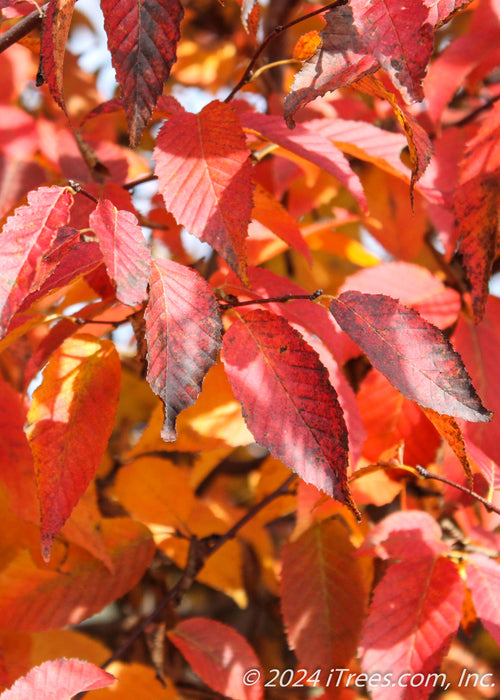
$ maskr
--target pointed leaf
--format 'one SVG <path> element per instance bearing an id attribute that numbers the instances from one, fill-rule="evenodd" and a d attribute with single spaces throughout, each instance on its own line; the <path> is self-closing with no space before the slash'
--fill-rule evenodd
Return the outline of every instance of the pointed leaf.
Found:
<path id="1" fill-rule="evenodd" d="M 28 205 L 19 207 L 13 216 L 8 218 L 3 228 L 1 236 L 2 246 L 2 254 L 0 264 L 0 334 L 4 335 L 11 319 L 20 306 L 24 298 L 31 290 L 31 286 L 37 272 L 37 266 L 40 258 L 55 237 L 58 229 L 67 224 L 73 200 L 71 192 L 66 188 L 55 186 L 49 188 L 44 187 L 28 194 Z"/>
<path id="2" fill-rule="evenodd" d="M 356 650 L 368 600 L 368 595 L 364 585 L 363 569 L 359 559 L 354 557 L 354 550 L 345 527 L 338 520 L 324 520 L 310 527 L 298 540 L 286 544 L 283 553 L 281 576 L 281 604 L 289 644 L 297 656 L 299 664 L 312 672 L 318 668 L 322 669 L 326 676 L 332 667 L 340 668 L 348 664 Z"/>
<path id="3" fill-rule="evenodd" d="M 343 154 L 332 142 L 317 131 L 314 126 L 306 122 L 296 126 L 294 131 L 290 131 L 280 116 L 255 113 L 244 113 L 241 118 L 243 125 L 248 128 L 259 132 L 266 138 L 301 157 L 317 165 L 338 179 L 351 193 L 355 197 L 362 209 L 366 211 L 367 207 L 366 201 L 361 183 Z"/>
<path id="4" fill-rule="evenodd" d="M 119 358 L 113 343 L 107 340 L 100 341 L 91 336 L 81 335 L 68 338 L 53 355 L 44 372 L 41 385 L 35 390 L 31 407 L 29 411 L 27 434 L 35 462 L 38 492 L 41 508 L 42 549 L 44 558 L 48 559 L 52 542 L 96 472 L 106 448 L 107 442 L 112 430 L 118 401 L 121 369 Z"/>
<path id="5" fill-rule="evenodd" d="M 90 214 L 89 221 L 90 225 L 97 236 L 110 279 L 116 284 L 118 300 L 133 307 L 146 299 L 150 269 L 150 253 L 137 219 L 131 212 L 117 209 L 110 200 L 100 200 L 95 211 Z"/>
<path id="6" fill-rule="evenodd" d="M 132 148 L 137 145 L 143 132 L 162 93 L 164 84 L 176 59 L 176 49 L 180 34 L 180 25 L 184 12 L 180 0 L 102 0 L 101 5 L 103 12 L 109 48 L 119 84 L 121 88 L 130 134 L 130 141 Z"/>
<path id="7" fill-rule="evenodd" d="M 461 359 L 449 342 L 436 327 L 426 321 L 414 310 L 404 306 L 391 297 L 350 291 L 341 295 L 331 303 L 330 310 L 343 329 L 351 336 L 367 356 L 374 367 L 384 374 L 404 396 L 438 412 L 472 421 L 489 421 L 492 415 L 482 404 L 474 388 Z"/>
<path id="8" fill-rule="evenodd" d="M 498 561 L 489 558 L 481 554 L 473 554 L 468 557 L 466 566 L 467 578 L 467 585 L 471 593 L 477 614 L 484 626 L 492 636 L 495 641 L 500 645 L 500 565 Z"/>
<path id="9" fill-rule="evenodd" d="M 246 313 L 240 313 L 224 336 L 222 358 L 236 397 L 241 402 L 245 419 L 256 440 L 307 482 L 313 484 L 357 512 L 347 485 L 348 447 L 346 426 L 336 393 L 329 382 L 327 370 L 321 363 L 317 354 L 285 319 L 268 311 L 257 310 Z"/>
<path id="10" fill-rule="evenodd" d="M 441 415 L 428 408 L 423 408 L 424 412 L 439 433 L 446 441 L 460 461 L 463 467 L 469 481 L 469 485 L 472 489 L 472 482 L 473 478 L 471 469 L 466 450 L 465 442 L 460 427 L 457 422 L 453 417 L 445 415 Z"/>
<path id="11" fill-rule="evenodd" d="M 0 700 L 31 700 L 35 697 L 39 700 L 68 700 L 78 693 L 85 692 L 109 686 L 115 682 L 115 677 L 93 664 L 75 659 L 59 659 L 51 661 L 47 661 L 40 665 L 31 669 L 27 675 L 17 680 L 11 688 L 0 694 Z"/>
<path id="12" fill-rule="evenodd" d="M 231 107 L 218 101 L 212 101 L 197 115 L 179 111 L 167 120 L 158 135 L 154 156 L 156 161 L 155 172 L 158 176 L 159 188 L 167 208 L 187 230 L 208 243 L 223 256 L 238 275 L 244 275 L 246 266 L 244 243 L 252 208 L 252 191 L 250 153 L 245 144 L 245 137 L 240 123 Z"/>
<path id="13" fill-rule="evenodd" d="M 245 639 L 231 627 L 216 621 L 200 618 L 191 618 L 180 623 L 167 634 L 169 638 L 181 652 L 193 669 L 210 688 L 223 695 L 239 700 L 260 700 L 263 696 L 263 684 L 259 661 L 253 650 Z M 246 672 L 255 669 L 257 677 L 260 671 L 261 680 L 254 684 L 245 685 L 243 681 Z"/>
<path id="14" fill-rule="evenodd" d="M 19 552 L 0 573 L 0 629 L 30 631 L 53 629 L 76 624 L 98 612 L 133 588 L 140 580 L 150 564 L 155 552 L 155 545 L 149 531 L 141 524 L 127 518 L 111 518 L 98 521 L 104 544 L 110 556 L 112 571 L 102 562 L 78 547 L 70 545 L 57 571 L 36 567 L 27 549 Z"/>
<path id="15" fill-rule="evenodd" d="M 41 64 L 43 72 L 43 77 L 49 88 L 51 95 L 59 106 L 66 112 L 66 108 L 63 93 L 63 67 L 65 50 L 76 0 L 49 0 L 43 22 L 41 49 Z"/>
<path id="16" fill-rule="evenodd" d="M 165 415 L 162 437 L 169 442 L 176 437 L 175 423 L 178 415 L 181 411 L 194 403 L 200 392 L 203 380 L 207 371 L 216 361 L 221 344 L 221 334 L 222 326 L 218 305 L 209 286 L 198 273 L 183 265 L 168 260 L 154 260 L 152 266 L 149 301 L 145 311 L 146 337 L 148 348 L 148 362 L 147 379 L 152 389 L 164 401 Z"/>
<path id="17" fill-rule="evenodd" d="M 389 687 L 368 687 L 374 700 L 424 700 L 434 689 L 432 674 L 439 665 L 453 636 L 457 631 L 462 615 L 462 606 L 464 595 L 463 583 L 455 563 L 443 557 L 428 556 L 423 558 L 416 558 L 392 565 L 376 588 L 368 617 L 365 625 L 360 649 L 362 654 L 362 671 L 368 674 L 388 674 L 392 681 Z M 405 678 L 424 673 L 423 682 L 417 687 L 397 682 L 406 673 L 411 674 Z M 395 595 L 398 590 L 405 594 Z"/>

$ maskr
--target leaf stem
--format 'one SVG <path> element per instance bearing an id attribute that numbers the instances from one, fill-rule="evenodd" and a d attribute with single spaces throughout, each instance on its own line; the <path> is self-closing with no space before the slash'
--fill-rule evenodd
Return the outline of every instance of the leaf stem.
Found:
<path id="1" fill-rule="evenodd" d="M 319 289 L 311 294 L 287 294 L 282 296 L 256 299 L 254 300 L 240 301 L 236 299 L 232 300 L 225 300 L 223 303 L 219 302 L 219 306 L 222 311 L 232 308 L 258 304 L 275 303 L 273 302 L 283 303 L 292 300 L 306 300 L 313 301 L 323 294 L 323 290 Z"/>
<path id="2" fill-rule="evenodd" d="M 171 590 L 167 593 L 148 616 L 142 620 L 135 630 L 115 652 L 101 665 L 102 670 L 107 668 L 112 662 L 121 658 L 142 634 L 145 630 L 161 613 L 172 600 L 178 604 L 195 579 L 197 575 L 203 567 L 206 560 L 222 547 L 225 543 L 235 537 L 239 530 L 245 525 L 270 503 L 280 496 L 289 494 L 289 488 L 293 482 L 297 478 L 295 474 L 291 474 L 279 487 L 266 496 L 254 506 L 223 535 L 215 535 L 200 539 L 193 537 L 190 542 L 186 567 L 178 580 Z M 85 692 L 77 697 L 82 698 Z"/>
<path id="3" fill-rule="evenodd" d="M 251 80 L 254 67 L 258 59 L 271 41 L 285 31 L 297 24 L 336 7 L 342 6 L 347 4 L 349 0 L 336 0 L 327 5 L 304 15 L 291 21 L 284 25 L 280 25 L 274 28 L 263 41 L 257 49 L 251 59 L 243 75 L 224 101 L 226 103 L 230 102 L 238 91 L 247 83 Z"/>
<path id="4" fill-rule="evenodd" d="M 455 488 L 472 497 L 483 504 L 488 511 L 494 512 L 500 515 L 500 509 L 495 506 L 482 496 L 470 489 L 452 481 L 440 475 L 434 474 L 425 468 L 416 464 L 415 468 L 419 475 L 425 479 L 435 479 Z"/>

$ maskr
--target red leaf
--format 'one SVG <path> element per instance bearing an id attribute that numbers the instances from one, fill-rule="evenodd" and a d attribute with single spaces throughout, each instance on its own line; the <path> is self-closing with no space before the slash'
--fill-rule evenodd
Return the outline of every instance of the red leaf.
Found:
<path id="1" fill-rule="evenodd" d="M 42 664 L 31 669 L 27 675 L 18 679 L 10 689 L 3 692 L 0 696 L 1 700 L 48 700 L 68 700 L 78 693 L 91 691 L 109 686 L 115 682 L 115 677 L 93 664 L 75 659 L 58 659 L 51 661 L 47 661 Z"/>
<path id="2" fill-rule="evenodd" d="M 485 478 L 491 490 L 500 490 L 500 468 L 496 462 L 489 457 L 479 448 L 469 440 L 467 438 L 465 445 L 468 453 L 474 461 L 478 468 Z"/>
<path id="3" fill-rule="evenodd" d="M 11 510 L 22 519 L 37 522 L 38 514 L 38 504 L 36 496 L 33 459 L 24 430 L 24 426 L 26 422 L 26 411 L 21 395 L 14 390 L 4 379 L 0 377 L 0 387 L 2 399 L 0 403 L 0 477 L 7 490 L 8 500 Z"/>
<path id="4" fill-rule="evenodd" d="M 477 323 L 482 319 L 489 290 L 489 282 L 496 251 L 499 220 L 499 212 L 500 198 L 498 188 L 498 173 L 482 174 L 460 186 L 456 193 L 454 200 L 454 212 L 460 240 L 459 250 L 471 289 L 474 318 Z"/>
<path id="5" fill-rule="evenodd" d="M 397 299 L 402 303 L 417 310 L 424 319 L 441 328 L 447 328 L 456 322 L 461 306 L 460 296 L 457 291 L 446 286 L 434 275 L 428 270 L 418 265 L 402 262 L 390 262 L 363 269 L 346 278 L 339 291 L 344 292 L 351 290 L 372 294 L 382 293 Z"/>
<path id="6" fill-rule="evenodd" d="M 467 578 L 467 586 L 470 590 L 477 614 L 484 626 L 492 636 L 495 641 L 500 645 L 500 563 L 481 554 L 473 554 L 468 557 L 466 566 Z"/>
<path id="7" fill-rule="evenodd" d="M 49 248 L 39 262 L 36 276 L 32 283 L 30 292 L 24 299 L 20 306 L 19 311 L 27 309 L 37 300 L 73 282 L 79 277 L 91 272 L 102 263 L 102 254 L 97 243 L 83 239 L 79 231 L 70 227 L 66 226 L 59 229 Z"/>
<path id="8" fill-rule="evenodd" d="M 305 480 L 348 506 L 357 513 L 347 485 L 348 447 L 347 432 L 342 412 L 335 391 L 329 382 L 327 370 L 321 363 L 317 354 L 285 319 L 268 311 L 258 310 L 240 314 L 223 337 L 223 361 L 236 398 L 241 402 L 248 427 L 258 442 Z"/>
<path id="9" fill-rule="evenodd" d="M 180 34 L 180 25 L 184 12 L 179 0 L 102 0 L 101 4 L 112 60 L 121 89 L 130 133 L 130 141 L 132 148 L 137 145 L 143 132 L 162 93 L 164 84 L 176 59 L 176 49 Z"/>
<path id="10" fill-rule="evenodd" d="M 41 385 L 35 390 L 31 407 L 29 411 L 27 433 L 34 459 L 37 476 L 37 486 L 41 507 L 41 528 L 43 557 L 48 560 L 53 540 L 95 474 L 103 456 L 113 425 L 118 401 L 121 367 L 113 342 L 107 340 L 99 341 L 91 336 L 80 335 L 67 339 L 53 355 L 44 371 Z"/>
<path id="11" fill-rule="evenodd" d="M 213 100 L 197 115 L 179 111 L 167 120 L 159 133 L 154 154 L 160 191 L 165 201 L 166 207 L 185 228 L 202 240 L 207 242 L 223 256 L 238 275 L 244 275 L 246 266 L 244 242 L 252 209 L 252 191 L 250 153 L 245 144 L 245 137 L 239 121 L 230 106 Z"/>
<path id="12" fill-rule="evenodd" d="M 222 326 L 218 306 L 210 288 L 200 275 L 186 266 L 168 260 L 153 260 L 150 287 L 150 297 L 145 312 L 148 359 L 147 379 L 152 389 L 163 400 L 165 409 L 165 420 L 162 432 L 163 439 L 170 441 L 176 438 L 175 422 L 181 411 L 194 403 L 200 392 L 204 376 L 210 367 L 215 364 L 220 347 Z"/>
<path id="13" fill-rule="evenodd" d="M 66 112 L 66 108 L 63 93 L 63 66 L 65 50 L 74 9 L 75 0 L 49 0 L 43 23 L 41 47 L 41 64 L 43 72 L 43 77 L 49 88 L 51 95 L 59 106 Z"/>
<path id="14" fill-rule="evenodd" d="M 373 528 L 359 549 L 357 554 L 376 556 L 382 559 L 397 559 L 406 560 L 416 558 L 428 558 L 433 556 L 447 553 L 450 549 L 448 545 L 441 540 L 441 528 L 434 518 L 424 511 L 401 511 L 389 515 Z"/>
<path id="15" fill-rule="evenodd" d="M 116 283 L 117 297 L 122 303 L 134 306 L 144 301 L 147 295 L 147 286 L 149 278 L 151 260 L 149 250 L 136 217 L 128 211 L 117 209 L 109 199 L 99 201 L 96 210 L 90 214 L 89 222 L 97 237 L 110 278 Z"/>
<path id="16" fill-rule="evenodd" d="M 482 404 L 474 388 L 461 359 L 449 342 L 436 327 L 426 321 L 415 311 L 398 303 L 395 299 L 384 295 L 373 295 L 352 291 L 341 295 L 331 303 L 330 310 L 341 326 L 355 341 L 367 356 L 374 367 L 384 374 L 404 396 L 422 405 L 438 412 L 472 421 L 489 421 L 492 415 Z"/>
<path id="17" fill-rule="evenodd" d="M 338 179 L 354 196 L 364 211 L 368 208 L 360 180 L 341 151 L 333 144 L 331 140 L 318 132 L 314 125 L 310 125 L 306 122 L 296 126 L 292 133 L 280 116 L 252 113 L 242 114 L 241 119 L 244 126 L 257 131 L 271 141 L 317 165 Z"/>
<path id="18" fill-rule="evenodd" d="M 181 622 L 167 634 L 169 638 L 181 652 L 193 669 L 211 689 L 235 700 L 260 700 L 263 696 L 263 684 L 260 664 L 253 650 L 245 639 L 231 627 L 212 620 L 195 617 Z M 255 670 L 257 677 L 260 672 L 260 680 L 252 685 L 245 685 L 243 681 L 246 671 Z"/>
<path id="19" fill-rule="evenodd" d="M 465 436 L 471 439 L 474 444 L 479 445 L 484 452 L 498 464 L 500 464 L 500 393 L 498 389 L 500 380 L 498 356 L 498 349 L 500 345 L 500 299 L 490 295 L 482 322 L 476 325 L 473 321 L 468 321 L 464 315 L 460 316 L 455 332 L 452 338 L 454 346 L 462 357 L 469 371 L 475 385 L 489 407 L 493 410 L 495 414 L 491 423 L 466 424 L 462 427 Z"/>
<path id="20" fill-rule="evenodd" d="M 284 114 L 289 126 L 294 127 L 293 116 L 297 110 L 316 98 L 340 87 L 344 87 L 379 68 L 378 61 L 366 52 L 353 20 L 353 12 L 350 6 L 342 6 L 325 12 L 323 16 L 326 21 L 326 27 L 320 32 L 321 44 L 315 53 L 305 64 L 296 76 L 291 91 L 285 100 Z"/>
<path id="21" fill-rule="evenodd" d="M 456 633 L 461 619 L 464 594 L 463 583 L 455 563 L 443 557 L 429 556 L 407 560 L 391 566 L 375 590 L 370 612 L 364 628 L 360 650 L 362 654 L 362 670 L 369 675 L 374 674 L 388 675 L 391 680 L 391 684 L 384 688 L 379 684 L 367 687 L 374 699 L 395 700 L 424 700 L 434 688 L 431 674 L 441 662 L 452 637 Z M 421 673 L 429 677 L 416 687 L 411 687 L 410 678 Z"/>
<path id="22" fill-rule="evenodd" d="M 327 674 L 332 667 L 340 668 L 347 665 L 356 652 L 368 597 L 365 587 L 363 569 L 359 559 L 353 558 L 354 549 L 344 526 L 336 520 L 324 520 L 310 527 L 298 540 L 286 544 L 283 553 L 281 580 L 281 604 L 289 644 L 296 654 L 300 665 L 312 672 L 319 668 Z"/>
<path id="23" fill-rule="evenodd" d="M 32 283 L 37 273 L 40 258 L 55 237 L 58 229 L 68 222 L 70 209 L 74 198 L 68 189 L 56 186 L 48 188 L 44 187 L 28 194 L 28 205 L 19 207 L 13 216 L 7 219 L 2 232 L 2 254 L 0 264 L 0 334 L 4 335 L 12 317 L 19 308 L 24 298 L 31 290 Z"/>
<path id="24" fill-rule="evenodd" d="M 421 0 L 411 0 L 402 4 L 397 0 L 376 0 L 368 4 L 362 0 L 354 0 L 351 5 L 355 25 L 359 31 L 364 49 L 367 54 L 374 57 L 388 74 L 407 102 L 423 100 L 422 82 L 433 48 L 433 31 L 428 19 L 429 10 Z"/>

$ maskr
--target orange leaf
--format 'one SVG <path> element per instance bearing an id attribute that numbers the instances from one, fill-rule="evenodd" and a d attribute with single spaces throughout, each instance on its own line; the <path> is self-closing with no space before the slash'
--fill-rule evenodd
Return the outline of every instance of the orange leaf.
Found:
<path id="1" fill-rule="evenodd" d="M 58 571 L 36 567 L 27 549 L 23 550 L 5 567 L 0 575 L 0 628 L 29 631 L 46 630 L 76 624 L 99 611 L 104 607 L 126 593 L 140 580 L 151 561 L 155 551 L 155 546 L 150 533 L 143 525 L 126 518 L 100 520 L 100 525 L 105 546 L 108 550 L 114 574 L 102 562 L 75 546 L 69 546 L 66 559 L 58 567 Z"/>
<path id="2" fill-rule="evenodd" d="M 336 520 L 324 520 L 316 523 L 299 537 L 297 541 L 289 543 L 284 547 L 281 580 L 281 592 L 282 608 L 289 643 L 294 650 L 300 663 L 312 672 L 318 668 L 327 674 L 332 667 L 340 668 L 347 664 L 355 653 L 368 600 L 368 593 L 365 589 L 363 568 L 359 560 L 354 557 L 354 548 L 350 542 L 346 528 Z"/>
<path id="3" fill-rule="evenodd" d="M 106 340 L 101 341 L 91 336 L 79 335 L 66 339 L 53 355 L 44 371 L 41 385 L 36 389 L 28 416 L 27 434 L 35 462 L 38 494 L 41 506 L 42 555 L 48 560 L 53 540 L 95 474 L 104 453 L 113 425 L 118 401 L 121 369 L 119 359 L 113 343 Z"/>
<path id="4" fill-rule="evenodd" d="M 63 64 L 66 45 L 72 19 L 75 0 L 49 0 L 43 24 L 41 47 L 41 63 L 43 71 L 43 77 L 47 83 L 52 96 L 59 106 L 66 112 L 66 107 L 63 94 Z"/>

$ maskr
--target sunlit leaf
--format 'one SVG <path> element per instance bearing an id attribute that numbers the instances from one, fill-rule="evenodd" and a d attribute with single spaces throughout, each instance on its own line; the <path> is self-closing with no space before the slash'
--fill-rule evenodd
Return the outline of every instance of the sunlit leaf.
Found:
<path id="1" fill-rule="evenodd" d="M 246 147 L 244 134 L 240 123 L 231 107 L 213 100 L 198 115 L 179 110 L 166 121 L 159 133 L 154 154 L 156 161 L 155 173 L 158 177 L 160 191 L 165 201 L 166 207 L 187 230 L 208 243 L 222 255 L 238 275 L 245 275 L 245 258 L 244 243 L 252 208 L 252 191 L 250 153 Z"/>
<path id="2" fill-rule="evenodd" d="M 374 295 L 351 291 L 343 294 L 331 303 L 330 309 L 341 326 L 353 339 L 367 355 L 374 367 L 381 371 L 404 396 L 438 412 L 472 421 L 489 421 L 492 415 L 482 404 L 465 369 L 461 358 L 438 329 L 426 321 L 414 310 L 404 306 L 391 297 L 383 295 Z"/>
<path id="3" fill-rule="evenodd" d="M 175 424 L 178 414 L 185 408 L 193 404 L 200 393 L 203 379 L 208 370 L 216 361 L 221 342 L 221 321 L 217 303 L 207 283 L 194 271 L 173 261 L 155 260 L 152 266 L 149 301 L 145 313 L 148 360 L 147 379 L 154 392 L 162 398 L 165 408 L 165 421 L 161 436 L 168 441 L 176 438 Z"/>
<path id="4" fill-rule="evenodd" d="M 91 336 L 80 335 L 67 339 L 53 355 L 44 372 L 42 384 L 35 391 L 28 417 L 27 435 L 34 458 L 37 477 L 37 488 L 41 506 L 42 549 L 44 557 L 48 559 L 52 542 L 96 472 L 105 450 L 113 425 L 118 400 L 121 368 L 115 346 L 109 340 L 99 341 Z"/>
<path id="5" fill-rule="evenodd" d="M 347 433 L 343 416 L 335 391 L 329 382 L 327 372 L 315 352 L 283 318 L 268 311 L 258 310 L 245 313 L 240 312 L 223 339 L 223 360 L 236 397 L 242 403 L 244 416 L 250 429 L 259 443 L 269 448 L 270 452 L 299 474 L 306 482 L 311 483 L 356 510 L 347 486 L 346 477 L 348 454 Z"/>
<path id="6" fill-rule="evenodd" d="M 1 278 L 0 285 L 0 319 L 2 336 L 4 335 L 11 319 L 23 301 L 26 294 L 30 292 L 37 272 L 38 261 L 56 235 L 58 228 L 67 224 L 73 200 L 71 192 L 66 188 L 55 186 L 49 188 L 43 187 L 28 195 L 28 204 L 18 208 L 13 216 L 9 217 L 3 228 L 2 235 L 2 253 L 0 265 Z"/>
<path id="7" fill-rule="evenodd" d="M 59 659 L 52 661 L 48 661 L 39 666 L 32 669 L 25 677 L 18 679 L 12 687 L 0 695 L 1 700 L 31 700 L 35 697 L 39 700 L 68 700 L 78 693 L 97 689 L 113 684 L 115 680 L 114 676 L 91 663 L 81 661 L 77 659 Z"/>

